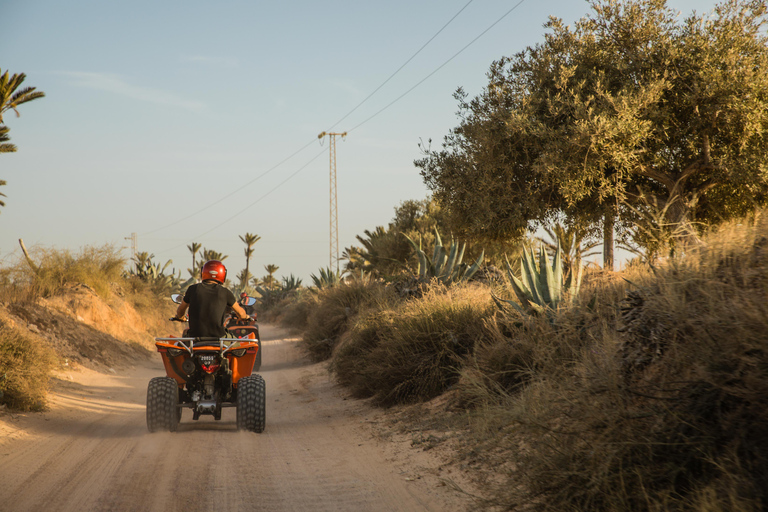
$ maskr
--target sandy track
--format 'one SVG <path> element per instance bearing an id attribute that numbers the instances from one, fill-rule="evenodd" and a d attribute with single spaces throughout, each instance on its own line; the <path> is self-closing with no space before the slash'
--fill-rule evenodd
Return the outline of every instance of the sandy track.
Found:
<path id="1" fill-rule="evenodd" d="M 354 400 L 344 400 L 342 392 L 331 382 L 323 366 L 308 363 L 297 350 L 295 341 L 283 338 L 280 331 L 263 325 L 264 361 L 261 372 L 267 384 L 267 427 L 262 434 L 235 431 L 235 409 L 224 409 L 221 422 L 207 416 L 194 423 L 186 409 L 178 432 L 148 434 L 145 422 L 146 385 L 151 377 L 163 374 L 158 355 L 154 364 L 144 365 L 112 375 L 86 371 L 66 373 L 57 381 L 51 412 L 0 418 L 0 511 L 210 511 L 371 511 L 462 510 L 462 503 L 434 478 L 417 479 L 423 468 L 409 458 L 425 456 L 387 446 L 373 437 L 366 421 L 381 414 Z"/>

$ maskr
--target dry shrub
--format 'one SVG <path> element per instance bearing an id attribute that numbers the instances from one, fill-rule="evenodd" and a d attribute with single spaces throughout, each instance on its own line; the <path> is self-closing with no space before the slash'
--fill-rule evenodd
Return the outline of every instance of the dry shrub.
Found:
<path id="1" fill-rule="evenodd" d="M 493 315 L 495 309 L 487 288 L 473 285 L 448 287 L 434 286 L 420 298 L 402 302 L 397 308 L 370 312 L 366 315 L 361 315 L 345 336 L 332 361 L 332 368 L 340 382 L 350 387 L 355 396 L 373 396 L 376 403 L 387 406 L 399 403 L 427 400 L 439 395 L 458 381 L 464 360 L 472 351 L 476 342 L 489 336 L 485 321 Z"/>
<path id="2" fill-rule="evenodd" d="M 643 275 L 636 273 L 630 280 L 637 286 L 623 305 L 621 332 L 611 329 L 609 320 L 591 347 L 585 344 L 574 364 L 539 370 L 529 386 L 507 401 L 511 419 L 515 420 L 520 447 L 509 452 L 516 468 L 506 489 L 500 489 L 496 498 L 510 508 L 526 503 L 534 510 L 581 511 L 647 510 L 756 511 L 768 507 L 768 225 L 760 219 L 753 225 L 730 225 L 711 235 L 703 249 Z M 621 285 L 606 282 L 605 296 L 614 296 Z"/>
<path id="3" fill-rule="evenodd" d="M 376 281 L 367 283 L 357 280 L 319 290 L 309 301 L 309 312 L 304 333 L 302 339 L 302 346 L 313 360 L 320 361 L 330 358 L 333 351 L 352 319 L 361 312 L 371 308 L 378 309 L 387 309 L 396 299 L 393 290 Z"/>
<path id="4" fill-rule="evenodd" d="M 487 320 L 488 336 L 477 343 L 472 357 L 463 368 L 458 397 L 460 404 L 465 407 L 487 406 L 492 407 L 505 401 L 534 378 L 558 377 L 561 373 L 578 364 L 585 350 L 596 351 L 599 340 L 603 338 L 605 332 L 615 330 L 616 320 L 616 305 L 627 283 L 614 276 L 590 272 L 585 279 L 580 300 L 570 307 L 563 307 L 550 315 L 522 315 L 514 310 L 506 308 Z"/>
<path id="5" fill-rule="evenodd" d="M 307 328 L 308 321 L 314 302 L 312 294 L 307 290 L 303 288 L 300 292 L 284 298 L 276 304 L 268 309 L 259 311 L 259 319 L 271 323 L 275 323 L 289 329 L 302 331 Z"/>
<path id="6" fill-rule="evenodd" d="M 26 302 L 33 301 L 40 297 L 48 297 L 53 295 L 63 287 L 70 284 L 84 284 L 92 288 L 103 298 L 107 298 L 111 291 L 111 284 L 121 280 L 125 262 L 118 249 L 113 246 L 107 245 L 101 247 L 85 247 L 76 255 L 67 250 L 36 248 L 30 249 L 30 256 L 38 270 L 33 270 L 25 259 L 20 259 L 13 265 L 2 270 L 0 274 L 0 292 L 3 302 Z"/>
<path id="7" fill-rule="evenodd" d="M 7 405 L 11 409 L 23 411 L 38 411 L 44 409 L 47 388 L 50 377 L 50 373 L 56 362 L 52 349 L 40 340 L 24 334 L 19 330 L 0 323 L 0 403 Z"/>

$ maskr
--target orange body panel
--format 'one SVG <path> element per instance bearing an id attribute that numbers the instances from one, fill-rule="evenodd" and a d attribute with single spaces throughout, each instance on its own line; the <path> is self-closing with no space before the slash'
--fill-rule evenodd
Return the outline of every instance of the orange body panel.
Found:
<path id="1" fill-rule="evenodd" d="M 240 343 L 239 349 L 246 349 L 246 353 L 242 356 L 236 357 L 229 351 L 224 354 L 229 362 L 229 366 L 232 372 L 232 382 L 235 387 L 240 379 L 251 375 L 259 347 L 255 341 L 249 341 L 255 338 L 251 335 L 249 338 L 243 339 Z M 181 388 L 187 382 L 181 373 L 182 363 L 191 356 L 186 350 L 181 354 L 177 356 L 170 356 L 167 349 L 176 349 L 180 348 L 168 342 L 155 342 L 156 346 L 161 355 L 167 375 L 177 381 Z M 214 351 L 218 352 L 218 347 L 212 346 L 201 346 L 192 348 L 194 352 L 203 351 Z M 174 367 L 180 371 L 174 370 Z"/>

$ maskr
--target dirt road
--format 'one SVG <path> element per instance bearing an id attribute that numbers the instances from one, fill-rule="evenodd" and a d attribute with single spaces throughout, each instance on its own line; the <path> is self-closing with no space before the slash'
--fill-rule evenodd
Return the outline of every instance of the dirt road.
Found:
<path id="1" fill-rule="evenodd" d="M 295 340 L 285 338 L 281 331 L 263 325 L 264 361 L 261 372 L 267 384 L 267 427 L 263 434 L 235 431 L 235 409 L 224 409 L 221 422 L 209 416 L 194 422 L 186 409 L 177 433 L 147 433 L 145 421 L 146 385 L 150 378 L 163 373 L 158 356 L 153 364 L 106 374 L 84 370 L 62 373 L 56 384 L 49 413 L 0 416 L 0 511 L 260 511 L 432 511 L 463 510 L 466 503 L 430 475 L 418 458 L 428 454 L 391 446 L 373 436 L 368 423 L 382 414 L 355 400 L 345 400 L 343 391 L 333 384 L 323 366 L 307 362 L 298 351 Z"/>

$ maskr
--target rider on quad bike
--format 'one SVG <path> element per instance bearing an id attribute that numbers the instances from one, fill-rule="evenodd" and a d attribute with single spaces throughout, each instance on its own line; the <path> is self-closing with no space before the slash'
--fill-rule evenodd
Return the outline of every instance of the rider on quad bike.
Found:
<path id="1" fill-rule="evenodd" d="M 183 320 L 185 314 L 189 308 L 189 328 L 187 336 L 196 337 L 227 337 L 227 332 L 224 323 L 230 308 L 235 312 L 240 320 L 251 320 L 241 305 L 237 302 L 233 293 L 223 286 L 227 271 L 225 266 L 220 261 L 210 260 L 203 265 L 201 273 L 202 282 L 189 287 L 177 309 L 175 319 Z"/>
<path id="2" fill-rule="evenodd" d="M 172 336 L 155 338 L 157 349 L 162 358 L 166 376 L 152 378 L 148 384 L 147 397 L 147 427 L 150 432 L 176 430 L 184 409 L 192 409 L 194 421 L 202 415 L 212 415 L 215 420 L 220 420 L 223 407 L 235 407 L 237 428 L 257 433 L 263 432 L 265 425 L 265 409 L 266 395 L 264 378 L 252 372 L 260 366 L 260 343 L 258 328 L 237 302 L 232 292 L 222 286 L 226 277 L 226 269 L 220 261 L 211 260 L 205 263 L 202 270 L 202 282 L 188 288 L 185 295 L 173 294 L 172 299 L 179 304 L 174 320 L 183 321 L 184 314 L 189 310 L 189 329 L 180 337 Z M 237 325 L 226 329 L 223 323 L 226 318 Z M 230 307 L 239 320 L 227 318 Z M 251 298 L 245 303 L 252 306 L 256 299 Z"/>
<path id="3" fill-rule="evenodd" d="M 240 304 L 243 308 L 247 315 L 248 315 L 255 320 L 256 319 L 255 306 L 253 305 L 248 305 L 249 299 L 249 295 L 245 292 L 240 293 Z"/>

